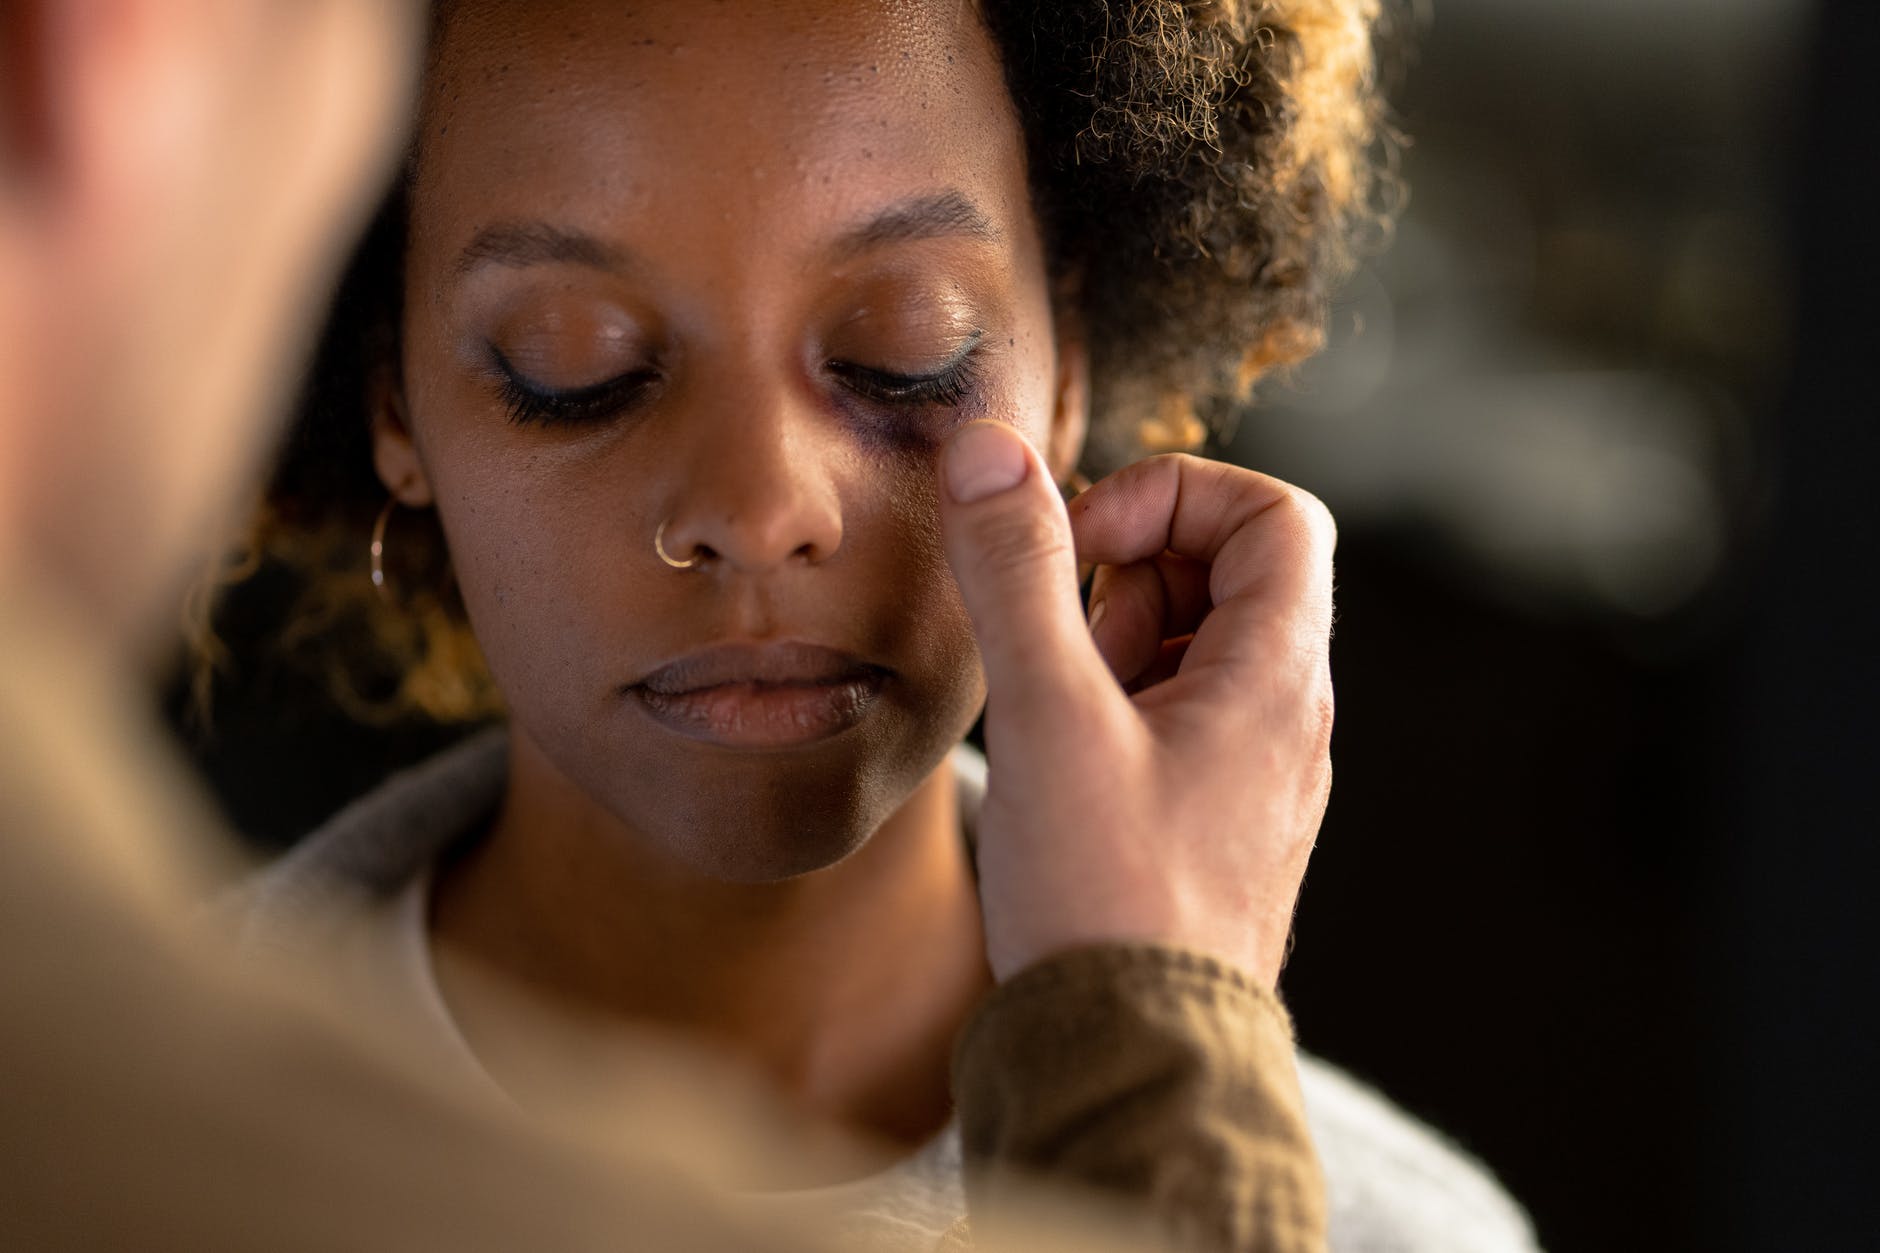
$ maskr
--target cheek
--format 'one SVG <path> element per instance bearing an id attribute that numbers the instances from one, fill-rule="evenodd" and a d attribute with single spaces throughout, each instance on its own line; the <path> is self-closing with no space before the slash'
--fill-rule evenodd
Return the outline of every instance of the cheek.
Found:
<path id="1" fill-rule="evenodd" d="M 888 602 L 904 635 L 899 652 L 920 658 L 924 679 L 935 700 L 948 704 L 963 702 L 975 709 L 983 696 L 983 678 L 976 641 L 942 541 L 938 517 L 937 449 L 930 455 L 904 463 L 891 479 L 892 489 L 882 503 L 881 529 L 893 539 L 883 547 L 884 577 L 874 585 L 894 589 Z"/>
<path id="2" fill-rule="evenodd" d="M 632 620 L 631 608 L 646 603 L 628 542 L 638 532 L 631 489 L 604 491 L 593 475 L 546 472 L 538 459 L 512 452 L 487 461 L 445 456 L 434 458 L 432 481 L 451 559 L 473 630 L 506 701 L 518 708 L 580 692 L 604 692 L 633 676 L 607 672 L 610 665 L 624 669 L 630 662 L 607 637 L 608 630 Z"/>
<path id="3" fill-rule="evenodd" d="M 590 655 L 582 635 L 611 608 L 596 599 L 621 593 L 622 578 L 634 572 L 625 543 L 635 532 L 635 483 L 622 481 L 618 471 L 582 448 L 545 442 L 510 424 L 491 392 L 443 348 L 441 331 L 425 318 L 407 338 L 407 393 L 419 458 L 436 503 L 456 578 L 474 631 L 505 697 L 513 703 L 537 679 L 568 675 L 573 658 Z"/>
<path id="4" fill-rule="evenodd" d="M 1056 406 L 1056 353 L 1047 318 L 1043 329 L 1022 333 L 1012 346 L 1015 368 L 1012 373 L 1010 402 L 1015 424 L 1040 451 L 1048 451 L 1053 419 Z"/>

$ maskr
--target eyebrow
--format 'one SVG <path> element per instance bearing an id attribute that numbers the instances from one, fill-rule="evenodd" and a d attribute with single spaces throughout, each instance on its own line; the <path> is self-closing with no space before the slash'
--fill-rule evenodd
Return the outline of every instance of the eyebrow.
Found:
<path id="1" fill-rule="evenodd" d="M 488 265 L 516 268 L 550 264 L 572 264 L 616 273 L 626 268 L 626 254 L 590 234 L 558 227 L 542 221 L 495 223 L 480 230 L 460 254 L 456 267 L 459 276 Z"/>
<path id="2" fill-rule="evenodd" d="M 866 222 L 844 233 L 836 242 L 835 252 L 847 255 L 890 244 L 919 241 L 952 236 L 964 236 L 991 242 L 999 241 L 1001 234 L 984 212 L 965 194 L 954 188 L 939 193 L 907 200 L 890 207 Z"/>
<path id="3" fill-rule="evenodd" d="M 555 264 L 570 264 L 612 273 L 622 272 L 630 267 L 630 254 L 591 234 L 541 221 L 495 223 L 480 230 L 459 255 L 456 268 L 459 277 L 489 265 L 516 268 Z M 960 236 L 997 243 L 1002 233 L 970 198 L 956 188 L 899 202 L 839 236 L 831 251 L 844 257 L 886 245 Z"/>

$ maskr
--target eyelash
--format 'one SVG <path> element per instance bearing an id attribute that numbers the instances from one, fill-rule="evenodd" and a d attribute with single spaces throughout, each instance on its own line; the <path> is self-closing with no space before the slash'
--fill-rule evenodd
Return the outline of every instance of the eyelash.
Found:
<path id="1" fill-rule="evenodd" d="M 911 407 L 924 406 L 956 407 L 972 394 L 979 372 L 979 340 L 976 336 L 971 344 L 941 370 L 929 375 L 904 375 L 868 368 L 846 362 L 831 362 L 827 369 L 853 391 L 864 398 L 882 404 Z"/>
<path id="2" fill-rule="evenodd" d="M 492 345 L 490 351 L 499 393 L 510 421 L 516 425 L 571 425 L 618 416 L 640 402 L 647 391 L 661 380 L 657 370 L 643 369 L 585 387 L 564 390 L 541 387 L 516 371 L 501 351 Z M 905 375 L 840 361 L 832 361 L 825 368 L 849 389 L 866 400 L 895 407 L 956 407 L 971 395 L 979 375 L 979 336 L 949 364 L 931 375 Z"/>
<path id="3" fill-rule="evenodd" d="M 542 387 L 517 372 L 498 348 L 490 348 L 498 382 L 498 390 L 511 422 L 519 426 L 577 424 L 616 416 L 633 407 L 660 378 L 656 370 L 642 369 L 582 388 L 562 390 Z"/>

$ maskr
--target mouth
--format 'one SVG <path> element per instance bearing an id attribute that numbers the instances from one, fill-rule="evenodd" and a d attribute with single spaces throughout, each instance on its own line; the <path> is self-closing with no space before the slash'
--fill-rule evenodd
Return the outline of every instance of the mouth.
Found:
<path id="1" fill-rule="evenodd" d="M 776 749 L 802 746 L 836 736 L 860 723 L 876 702 L 892 672 L 831 648 L 788 641 L 759 644 L 722 644 L 700 650 L 658 667 L 625 689 L 656 722 L 687 738 L 735 749 Z"/>

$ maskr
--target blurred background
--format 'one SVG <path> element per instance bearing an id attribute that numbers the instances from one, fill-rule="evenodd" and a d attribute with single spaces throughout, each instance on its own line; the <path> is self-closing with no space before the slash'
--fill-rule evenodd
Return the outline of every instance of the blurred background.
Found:
<path id="1" fill-rule="evenodd" d="M 1241 422 L 1229 454 L 1321 493 L 1341 520 L 1334 797 L 1306 889 L 1287 988 L 1304 1044 L 1369 1077 L 1485 1158 L 1526 1203 L 1550 1249 L 1876 1249 L 1873 997 L 1880 989 L 1867 897 L 1875 869 L 1879 619 L 1869 585 L 1880 566 L 1873 477 L 1880 452 L 1865 376 L 1877 344 L 1870 164 L 1876 149 L 1874 5 L 1775 0 L 1441 0 L 1419 9 L 1420 49 L 1399 92 L 1411 200 L 1394 244 L 1345 293 L 1328 352 Z"/>
<path id="2" fill-rule="evenodd" d="M 1876 873 L 1880 613 L 1868 585 L 1880 568 L 1879 445 L 1865 371 L 1876 352 L 1874 200 L 1866 167 L 1876 152 L 1874 5 L 1793 0 L 1441 0 L 1415 5 L 1416 51 L 1395 94 L 1411 198 L 1391 248 L 1365 268 L 1338 303 L 1331 350 L 1288 383 L 1268 385 L 1220 453 L 1316 491 L 1341 519 L 1336 789 L 1303 899 L 1297 951 L 1284 982 L 1305 1045 L 1375 1082 L 1489 1163 L 1527 1206 L 1552 1250 L 1877 1248 L 1873 1001 L 1880 987 L 1867 895 Z M 190 732 L 200 761 L 238 827 L 274 848 L 451 733 L 416 725 L 363 734 L 260 659 L 226 679 L 213 735 Z"/>

